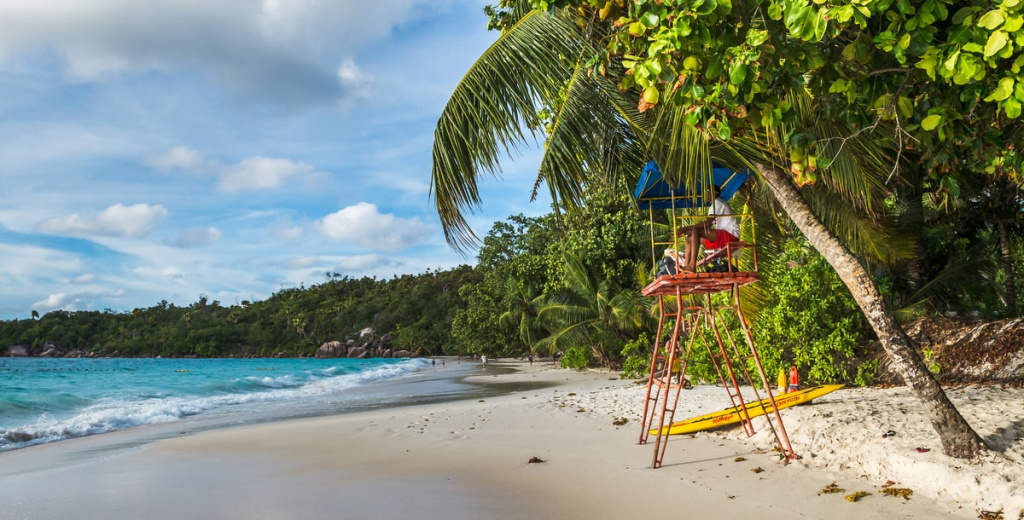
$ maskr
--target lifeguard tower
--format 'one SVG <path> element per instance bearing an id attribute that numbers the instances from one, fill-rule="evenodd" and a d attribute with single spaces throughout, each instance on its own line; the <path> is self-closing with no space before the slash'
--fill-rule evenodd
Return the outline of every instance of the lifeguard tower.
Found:
<path id="1" fill-rule="evenodd" d="M 698 341 L 705 348 L 746 433 L 753 436 L 752 418 L 764 414 L 786 461 L 796 458 L 791 447 L 768 379 L 760 362 L 750 329 L 741 309 L 739 288 L 759 281 L 757 255 L 752 214 L 734 214 L 741 222 L 741 241 L 728 242 L 723 250 L 706 253 L 724 260 L 725 267 L 709 272 L 700 268 L 694 273 L 679 271 L 658 277 L 642 290 L 643 295 L 657 297 L 660 317 L 653 347 L 650 372 L 646 389 L 642 425 L 638 444 L 647 444 L 651 435 L 655 436 L 652 468 L 661 467 L 682 387 L 687 384 L 687 367 Z M 656 270 L 659 256 L 669 247 L 679 252 L 677 267 L 682 261 L 681 243 L 674 232 L 678 228 L 707 218 L 707 209 L 717 196 L 729 201 L 747 179 L 750 173 L 712 164 L 706 174 L 686 177 L 698 179 L 693 187 L 667 181 L 653 160 L 645 166 L 634 194 L 640 210 L 647 213 L 651 226 L 652 259 Z M 747 346 L 739 346 L 727 324 L 730 320 L 738 322 Z M 712 304 L 712 294 L 731 291 L 729 303 Z M 746 400 L 740 390 L 743 384 L 749 385 L 756 401 Z M 655 222 L 664 214 L 668 224 Z M 755 371 L 759 381 L 752 377 L 751 370 Z M 761 390 L 767 394 L 766 400 L 761 397 Z"/>

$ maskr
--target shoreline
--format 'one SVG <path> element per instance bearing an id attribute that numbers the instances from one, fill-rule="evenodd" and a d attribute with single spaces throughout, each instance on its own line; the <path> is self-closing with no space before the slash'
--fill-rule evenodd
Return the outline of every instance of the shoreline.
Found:
<path id="1" fill-rule="evenodd" d="M 679 513 L 731 517 L 748 514 L 758 518 L 976 518 L 983 505 L 968 504 L 959 495 L 935 493 L 926 478 L 948 462 L 937 450 L 911 461 L 921 480 L 897 482 L 916 491 L 909 501 L 877 493 L 885 482 L 871 473 L 899 470 L 903 443 L 921 442 L 912 422 L 884 449 L 873 449 L 876 426 L 855 416 L 891 397 L 872 388 L 857 396 L 844 390 L 811 406 L 797 406 L 782 413 L 795 448 L 804 458 L 786 466 L 764 449 L 761 434 L 747 440 L 737 429 L 670 438 L 663 468 L 650 470 L 653 445 L 637 446 L 643 388 L 610 372 L 555 370 L 551 364 L 501 360 L 493 365 L 514 368 L 513 373 L 468 375 L 473 383 L 508 385 L 514 392 L 497 396 L 396 407 L 211 430 L 133 447 L 88 462 L 60 461 L 44 472 L 11 473 L 16 458 L 53 459 L 47 445 L 1 454 L 0 487 L 12 500 L 1 501 L 0 517 L 9 518 L 189 518 L 495 518 L 617 518 Z M 682 396 L 676 418 L 721 408 L 729 401 L 722 388 L 700 387 Z M 1017 428 L 1024 428 L 1019 409 L 988 415 L 990 421 L 1003 421 L 1003 464 L 1019 471 Z M 986 491 L 996 500 L 1005 492 L 1021 494 L 1012 482 L 1000 489 L 997 474 L 962 493 Z M 841 459 L 837 445 L 851 435 L 840 427 L 866 430 L 848 449 L 866 453 L 858 461 Z M 1011 494 L 1003 504 L 1005 518 L 1012 520 L 1018 515 Z M 847 493 L 821 496 L 820 490 L 834 481 Z M 844 494 L 867 490 L 870 495 L 853 504 L 842 499 Z M 892 458 L 888 468 L 870 467 L 877 456 Z M 971 478 L 971 466 L 960 473 L 965 482 Z M 542 388 L 527 388 L 534 383 L 555 385 Z M 618 418 L 629 419 L 623 426 L 612 424 Z M 855 463 L 868 470 L 862 478 Z M 816 431 L 819 423 L 835 421 Z M 531 456 L 546 461 L 531 464 Z M 989 474 L 990 467 L 973 468 Z"/>

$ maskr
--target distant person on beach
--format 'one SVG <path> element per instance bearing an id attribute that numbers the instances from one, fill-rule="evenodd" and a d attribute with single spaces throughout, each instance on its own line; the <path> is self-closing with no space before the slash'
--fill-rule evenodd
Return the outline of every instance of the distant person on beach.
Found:
<path id="1" fill-rule="evenodd" d="M 693 273 L 696 269 L 699 240 L 703 239 L 705 248 L 709 251 L 721 249 L 725 247 L 727 243 L 739 240 L 739 222 L 732 209 L 722 197 L 716 197 L 712 205 L 708 210 L 708 218 L 697 224 L 680 228 L 676 233 L 677 237 L 686 236 L 685 263 L 678 266 L 678 271 Z"/>
<path id="2" fill-rule="evenodd" d="M 532 366 L 533 362 L 533 355 L 531 352 L 528 356 L 528 360 L 530 365 Z"/>
<path id="3" fill-rule="evenodd" d="M 461 355 L 459 354 L 457 354 L 457 364 L 461 364 Z"/>
<path id="4" fill-rule="evenodd" d="M 433 359 L 431 360 L 432 366 L 436 366 L 436 359 Z"/>
<path id="5" fill-rule="evenodd" d="M 480 358 L 482 365 L 483 368 L 486 368 L 487 360 L 487 356 L 485 355 L 481 355 Z"/>

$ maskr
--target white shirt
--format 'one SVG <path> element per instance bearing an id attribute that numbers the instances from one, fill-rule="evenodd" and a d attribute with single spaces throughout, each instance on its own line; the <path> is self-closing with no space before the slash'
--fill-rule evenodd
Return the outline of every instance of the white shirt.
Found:
<path id="1" fill-rule="evenodd" d="M 716 217 L 715 224 L 715 229 L 722 230 L 728 232 L 738 239 L 740 236 L 740 230 L 739 221 L 735 216 L 731 216 L 734 212 L 728 204 L 721 197 L 716 197 L 713 204 L 708 210 L 708 217 Z"/>

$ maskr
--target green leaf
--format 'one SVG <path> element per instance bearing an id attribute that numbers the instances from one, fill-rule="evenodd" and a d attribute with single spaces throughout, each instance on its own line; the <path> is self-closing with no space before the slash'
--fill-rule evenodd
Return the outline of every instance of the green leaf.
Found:
<path id="1" fill-rule="evenodd" d="M 730 83 L 734 85 L 738 85 L 742 83 L 746 79 L 748 71 L 748 65 L 742 63 L 733 66 L 730 71 Z"/>
<path id="2" fill-rule="evenodd" d="M 984 99 L 986 101 L 994 101 L 1001 102 L 1007 99 L 1012 94 L 1015 81 L 1013 78 L 1007 77 L 1003 77 L 999 82 L 997 87 L 989 96 Z"/>
<path id="3" fill-rule="evenodd" d="M 785 20 L 785 25 L 792 30 L 803 25 L 805 20 L 812 11 L 811 7 L 807 5 L 800 7 L 793 6 L 787 14 Z"/>
<path id="4" fill-rule="evenodd" d="M 1006 113 L 1008 118 L 1015 119 L 1020 116 L 1021 112 L 1021 103 L 1017 99 L 1010 97 L 1003 103 L 1003 107 Z"/>
<path id="5" fill-rule="evenodd" d="M 1019 15 L 1015 15 L 1007 18 L 1004 24 L 1003 28 L 1006 32 L 1011 33 L 1015 32 L 1021 28 L 1024 24 L 1024 16 Z"/>
<path id="6" fill-rule="evenodd" d="M 643 93 L 643 98 L 645 102 L 652 104 L 657 104 L 660 98 L 660 93 L 656 87 L 650 86 L 645 89 Z"/>
<path id="7" fill-rule="evenodd" d="M 905 118 L 910 118 L 913 114 L 914 108 L 914 104 L 909 98 L 901 96 L 897 101 L 897 109 L 901 116 Z"/>
<path id="8" fill-rule="evenodd" d="M 956 71 L 956 64 L 958 59 L 960 55 L 960 51 L 958 50 L 953 53 L 950 56 L 944 63 L 943 66 L 946 69 L 950 71 Z"/>
<path id="9" fill-rule="evenodd" d="M 988 58 L 999 52 L 1007 43 L 1007 36 L 1005 32 L 1000 30 L 1001 31 L 994 31 L 990 36 L 984 50 L 984 57 Z"/>
<path id="10" fill-rule="evenodd" d="M 1004 11 L 997 9 L 996 10 L 992 10 L 984 14 L 977 22 L 978 26 L 993 30 L 1002 25 L 1005 19 Z"/>
<path id="11" fill-rule="evenodd" d="M 712 54 L 711 60 L 710 58 L 705 74 L 708 79 L 717 79 L 724 71 L 723 57 L 721 53 Z"/>
<path id="12" fill-rule="evenodd" d="M 844 78 L 839 78 L 830 86 L 829 91 L 831 93 L 838 93 L 845 92 L 848 87 L 848 83 Z"/>
<path id="13" fill-rule="evenodd" d="M 976 6 L 971 6 L 969 7 L 964 7 L 958 10 L 953 16 L 952 20 L 951 20 L 953 24 L 958 25 L 962 24 L 967 17 L 981 10 L 981 8 Z"/>
<path id="14" fill-rule="evenodd" d="M 639 21 L 643 26 L 649 29 L 654 27 L 658 25 L 660 21 L 659 15 L 649 11 L 644 13 L 640 16 Z"/>
<path id="15" fill-rule="evenodd" d="M 758 30 L 752 29 L 747 32 L 746 40 L 748 44 L 754 47 L 758 46 L 764 43 L 768 40 L 768 31 L 764 30 Z"/>
<path id="16" fill-rule="evenodd" d="M 782 18 L 783 10 L 781 6 L 777 3 L 774 2 L 769 5 L 768 12 L 768 16 L 773 20 L 778 20 Z"/>
<path id="17" fill-rule="evenodd" d="M 938 126 L 942 120 L 942 115 L 934 114 L 927 117 L 922 121 L 921 126 L 924 130 L 928 131 L 932 130 Z"/>
<path id="18" fill-rule="evenodd" d="M 816 14 L 813 21 L 813 26 L 815 41 L 819 41 L 823 38 L 828 26 L 828 21 L 825 10 L 819 10 Z"/>
<path id="19" fill-rule="evenodd" d="M 718 125 L 718 136 L 722 141 L 728 140 L 731 136 L 731 129 L 729 125 L 725 121 L 720 121 Z"/>

